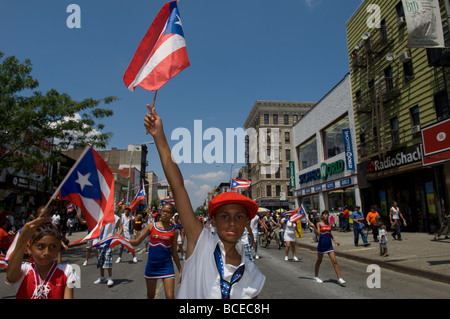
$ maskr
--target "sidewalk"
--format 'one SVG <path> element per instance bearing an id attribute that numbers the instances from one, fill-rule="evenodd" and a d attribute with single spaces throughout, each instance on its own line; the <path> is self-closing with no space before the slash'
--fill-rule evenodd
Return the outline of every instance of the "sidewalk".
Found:
<path id="1" fill-rule="evenodd" d="M 388 257 L 381 257 L 379 254 L 379 243 L 374 242 L 371 233 L 367 237 L 368 241 L 371 245 L 365 248 L 360 235 L 359 245 L 355 248 L 353 231 L 345 232 L 333 231 L 333 235 L 336 241 L 340 243 L 340 246 L 335 246 L 336 256 L 346 258 L 370 264 L 376 264 L 383 268 L 401 272 L 450 284 L 450 238 L 445 240 L 445 236 L 441 236 L 439 241 L 434 241 L 434 235 L 423 233 L 414 233 L 402 232 L 402 241 L 393 240 L 392 232 L 388 232 Z M 312 243 L 312 234 L 308 230 L 303 232 L 303 238 L 297 238 L 297 246 L 310 249 L 315 251 L 317 247 L 317 243 Z"/>

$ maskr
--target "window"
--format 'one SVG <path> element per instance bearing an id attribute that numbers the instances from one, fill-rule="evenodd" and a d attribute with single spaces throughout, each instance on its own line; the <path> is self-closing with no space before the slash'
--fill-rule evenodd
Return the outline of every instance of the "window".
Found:
<path id="1" fill-rule="evenodd" d="M 290 132 L 285 132 L 285 142 L 288 143 L 290 142 Z"/>
<path id="2" fill-rule="evenodd" d="M 280 197 L 281 191 L 281 186 L 280 185 L 276 185 L 276 197 Z"/>
<path id="3" fill-rule="evenodd" d="M 448 98 L 447 91 L 445 90 L 440 92 L 434 96 L 434 100 L 437 118 L 438 121 L 445 119 L 450 117 L 450 111 Z"/>
<path id="4" fill-rule="evenodd" d="M 346 116 L 334 124 L 327 128 L 323 130 L 324 152 L 325 159 L 333 157 L 341 153 L 345 150 L 343 135 L 343 130 L 349 128 L 348 120 Z"/>
<path id="5" fill-rule="evenodd" d="M 379 28 L 380 34 L 380 38 L 382 43 L 385 43 L 388 39 L 387 28 L 386 21 L 387 20 L 383 19 L 380 24 L 380 30 Z"/>
<path id="6" fill-rule="evenodd" d="M 359 90 L 355 93 L 356 103 L 358 104 L 362 104 L 362 94 L 361 90 Z"/>
<path id="7" fill-rule="evenodd" d="M 268 197 L 272 196 L 272 192 L 271 185 L 267 185 L 266 188 L 266 196 Z"/>
<path id="8" fill-rule="evenodd" d="M 281 170 L 282 169 L 278 168 L 275 173 L 275 178 L 279 178 L 277 179 L 281 178 Z"/>
<path id="9" fill-rule="evenodd" d="M 277 114 L 273 114 L 273 124 L 278 124 L 278 115 Z"/>
<path id="10" fill-rule="evenodd" d="M 393 74 L 392 67 L 390 66 L 384 70 L 384 74 L 385 78 L 386 89 L 388 92 L 394 89 L 393 76 Z"/>
<path id="11" fill-rule="evenodd" d="M 289 115 L 284 115 L 284 124 L 287 125 L 289 124 Z"/>
<path id="12" fill-rule="evenodd" d="M 402 17 L 406 17 L 405 16 L 403 5 L 401 0 L 396 6 L 396 10 L 398 18 Z"/>
<path id="13" fill-rule="evenodd" d="M 317 146 L 317 141 L 315 135 L 313 138 L 298 147 L 297 150 L 298 153 L 300 170 L 306 169 L 307 168 L 318 163 Z"/>
<path id="14" fill-rule="evenodd" d="M 399 118 L 395 117 L 391 119 L 390 120 L 390 126 L 391 130 L 392 144 L 398 144 L 400 143 L 399 130 L 399 126 L 398 119 Z"/>
<path id="15" fill-rule="evenodd" d="M 298 120 L 298 115 L 293 115 L 293 121 L 295 124 Z"/>
<path id="16" fill-rule="evenodd" d="M 410 109 L 410 113 L 411 121 L 412 126 L 416 126 L 420 125 L 420 115 L 419 108 L 418 106 L 414 106 L 414 107 Z"/>
<path id="17" fill-rule="evenodd" d="M 286 149 L 285 151 L 285 155 L 286 161 L 290 161 L 291 159 L 291 151 L 290 149 Z"/>
<path id="18" fill-rule="evenodd" d="M 269 114 L 264 114 L 264 124 L 269 124 Z"/>
<path id="19" fill-rule="evenodd" d="M 410 62 L 403 63 L 403 67 L 405 79 L 405 82 L 407 82 L 411 81 L 414 77 L 414 72 L 413 65 L 412 61 L 408 61 Z"/>

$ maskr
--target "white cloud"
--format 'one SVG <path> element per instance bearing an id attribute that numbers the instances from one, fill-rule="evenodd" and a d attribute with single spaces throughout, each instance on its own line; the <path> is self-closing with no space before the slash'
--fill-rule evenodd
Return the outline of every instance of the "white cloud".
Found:
<path id="1" fill-rule="evenodd" d="M 227 173 L 223 171 L 218 171 L 216 172 L 210 172 L 202 174 L 193 174 L 189 177 L 196 179 L 198 179 L 204 181 L 212 182 L 216 182 L 225 178 L 229 178 L 229 173 Z"/>

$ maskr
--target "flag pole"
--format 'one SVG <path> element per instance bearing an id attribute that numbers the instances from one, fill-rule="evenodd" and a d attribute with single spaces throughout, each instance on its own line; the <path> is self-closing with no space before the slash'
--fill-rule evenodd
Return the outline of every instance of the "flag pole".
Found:
<path id="1" fill-rule="evenodd" d="M 153 101 L 152 106 L 152 108 L 155 107 L 155 103 L 157 95 L 158 90 L 155 90 Z"/>

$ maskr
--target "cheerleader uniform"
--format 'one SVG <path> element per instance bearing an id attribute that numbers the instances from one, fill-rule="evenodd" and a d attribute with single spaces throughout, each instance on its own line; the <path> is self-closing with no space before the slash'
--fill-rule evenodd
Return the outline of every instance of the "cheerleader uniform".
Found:
<path id="1" fill-rule="evenodd" d="M 154 223 L 150 234 L 148 255 L 148 259 L 145 271 L 145 279 L 155 279 L 174 278 L 175 274 L 172 259 L 172 246 L 175 229 L 174 225 L 170 230 L 162 230 L 157 228 L 156 223 Z"/>
<path id="2" fill-rule="evenodd" d="M 332 228 L 331 224 L 325 225 L 321 223 L 318 224 L 318 225 L 320 229 L 320 235 L 318 244 L 317 249 L 318 253 L 323 253 L 323 254 L 332 252 L 334 251 L 332 243 L 331 232 L 331 228 Z"/>

